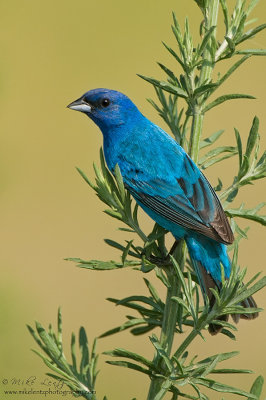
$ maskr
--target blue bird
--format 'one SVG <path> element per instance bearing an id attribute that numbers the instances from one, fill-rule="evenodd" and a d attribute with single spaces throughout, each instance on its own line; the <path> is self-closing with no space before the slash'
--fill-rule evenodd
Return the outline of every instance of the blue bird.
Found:
<path id="1" fill-rule="evenodd" d="M 229 223 L 219 200 L 214 190 L 204 175 L 180 145 L 163 130 L 145 117 L 127 96 L 117 91 L 105 89 L 95 89 L 86 93 L 67 107 L 71 109 L 83 112 L 98 125 L 103 135 L 103 144 L 105 159 L 108 167 L 112 173 L 118 163 L 125 186 L 137 202 L 149 216 L 161 226 L 172 233 L 177 240 L 184 239 L 187 245 L 192 263 L 198 278 L 202 291 L 208 296 L 211 307 L 216 300 L 209 288 L 221 287 L 221 265 L 223 265 L 225 277 L 229 279 L 231 268 L 230 260 L 227 254 L 226 245 L 231 244 L 234 239 Z M 249 297 L 241 305 L 247 308 L 257 306 L 253 298 Z M 210 334 L 216 334 L 221 330 L 221 326 L 212 324 L 209 328 Z M 251 319 L 257 317 L 258 313 L 248 314 L 240 314 L 240 318 Z M 239 316 L 234 316 L 234 320 L 238 322 Z M 227 316 L 222 316 L 221 319 L 227 320 Z"/>

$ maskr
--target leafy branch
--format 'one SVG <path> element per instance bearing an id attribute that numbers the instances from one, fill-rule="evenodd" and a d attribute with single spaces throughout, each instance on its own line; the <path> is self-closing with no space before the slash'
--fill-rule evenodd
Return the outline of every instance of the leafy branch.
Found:
<path id="1" fill-rule="evenodd" d="M 33 350 L 37 355 L 41 357 L 43 361 L 49 369 L 53 371 L 53 373 L 48 373 L 47 375 L 69 387 L 74 395 L 81 396 L 89 400 L 96 400 L 95 391 L 95 383 L 98 372 L 97 369 L 97 364 L 98 356 L 95 352 L 96 346 L 96 340 L 94 340 L 91 352 L 89 350 L 87 336 L 84 328 L 81 326 L 79 333 L 80 363 L 79 368 L 77 364 L 76 347 L 76 338 L 74 333 L 72 333 L 71 342 L 71 352 L 72 362 L 68 363 L 63 351 L 62 333 L 62 317 L 60 307 L 58 313 L 57 333 L 56 334 L 50 324 L 49 328 L 47 332 L 38 321 L 35 330 L 29 325 L 28 329 L 33 338 L 40 348 L 43 353 Z"/>
<path id="2" fill-rule="evenodd" d="M 125 308 L 128 313 L 125 321 L 101 334 L 101 338 L 127 330 L 137 337 L 151 331 L 150 343 L 154 350 L 154 356 L 152 360 L 126 349 L 119 348 L 104 353 L 109 357 L 115 357 L 120 359 L 106 361 L 110 365 L 120 366 L 143 373 L 151 379 L 147 400 L 161 400 L 170 391 L 173 400 L 180 398 L 208 400 L 204 390 L 235 394 L 249 399 L 259 399 L 262 391 L 263 377 L 256 378 L 249 392 L 220 382 L 215 377 L 224 374 L 250 374 L 250 369 L 222 368 L 219 363 L 237 356 L 237 352 L 215 354 L 197 362 L 197 356 L 189 354 L 191 344 L 198 335 L 203 339 L 207 329 L 212 323 L 221 326 L 221 333 L 235 341 L 237 329 L 235 323 L 241 314 L 262 312 L 260 308 L 243 308 L 240 303 L 266 286 L 266 277 L 259 278 L 259 273 L 244 284 L 245 270 L 241 270 L 238 264 L 238 249 L 240 240 L 247 237 L 248 227 L 240 228 L 237 223 L 238 217 L 265 225 L 265 216 L 261 215 L 262 203 L 254 207 L 234 204 L 240 188 L 266 177 L 265 153 L 260 156 L 259 120 L 255 116 L 245 146 L 241 134 L 235 129 L 236 143 L 220 146 L 216 144 L 224 130 L 220 130 L 205 138 L 201 138 L 205 114 L 226 101 L 241 99 L 254 99 L 250 94 L 228 93 L 211 99 L 214 93 L 248 60 L 255 56 L 266 55 L 266 50 L 242 48 L 248 39 L 253 38 L 265 28 L 266 23 L 250 29 L 255 20 L 248 19 L 258 1 L 236 0 L 231 15 L 226 0 L 193 0 L 203 13 L 203 21 L 200 25 L 200 42 L 195 44 L 192 36 L 188 18 L 186 18 L 183 31 L 174 13 L 172 29 L 176 44 L 174 49 L 162 43 L 175 62 L 177 71 L 173 71 L 162 63 L 158 63 L 160 69 L 166 76 L 165 80 L 139 75 L 146 81 L 153 85 L 157 100 L 148 100 L 167 125 L 177 142 L 181 144 L 203 171 L 232 157 L 238 156 L 238 168 L 231 184 L 226 189 L 220 177 L 215 189 L 230 219 L 236 239 L 229 249 L 232 255 L 232 272 L 229 279 L 225 279 L 222 272 L 222 282 L 220 290 L 211 289 L 216 301 L 210 306 L 207 296 L 201 304 L 198 279 L 191 265 L 184 242 L 174 243 L 169 250 L 165 240 L 167 232 L 156 223 L 149 234 L 141 228 L 138 207 L 125 187 L 118 165 L 113 176 L 106 166 L 102 150 L 100 154 L 100 166 L 94 165 L 95 179 L 93 183 L 79 167 L 78 172 L 107 208 L 103 212 L 122 223 L 119 229 L 125 233 L 124 243 L 119 243 L 111 239 L 104 239 L 107 245 L 117 250 L 120 256 L 119 261 L 83 260 L 77 257 L 68 259 L 89 270 L 107 270 L 131 268 L 146 274 L 144 280 L 148 295 L 131 295 L 122 299 L 108 298 L 111 303 Z M 77 366 L 74 334 L 71 341 L 71 363 L 67 361 L 63 351 L 61 311 L 58 315 L 58 332 L 54 333 L 51 325 L 47 332 L 38 322 L 35 329 L 27 327 L 42 352 L 35 351 L 53 373 L 49 375 L 65 383 L 74 393 L 87 399 L 96 400 L 95 385 L 97 373 L 96 366 L 95 341 L 90 352 L 84 327 L 80 329 L 79 342 L 81 363 Z M 224 74 L 219 74 L 215 81 L 213 72 L 223 60 L 231 58 L 232 64 Z M 147 276 L 152 273 L 160 282 L 167 295 L 163 300 Z M 224 36 L 217 38 L 217 24 L 219 8 L 224 16 Z M 173 348 L 173 339 L 176 334 L 179 339 L 177 348 Z M 156 328 L 160 329 L 159 339 L 151 332 Z M 194 389 L 193 395 L 186 393 L 188 385 Z M 233 315 L 233 322 L 227 320 L 228 314 Z"/>

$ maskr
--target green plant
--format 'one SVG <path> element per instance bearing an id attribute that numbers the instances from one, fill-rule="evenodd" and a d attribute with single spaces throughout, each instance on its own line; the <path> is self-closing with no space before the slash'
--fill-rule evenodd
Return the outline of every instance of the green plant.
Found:
<path id="1" fill-rule="evenodd" d="M 263 378 L 258 376 L 249 392 L 223 384 L 212 377 L 218 374 L 228 374 L 251 373 L 249 370 L 221 368 L 220 363 L 235 356 L 236 352 L 216 354 L 199 361 L 188 353 L 189 346 L 198 335 L 204 338 L 206 328 L 213 322 L 222 326 L 221 333 L 234 340 L 237 327 L 233 324 L 217 318 L 221 315 L 247 313 L 239 304 L 244 299 L 262 289 L 266 284 L 266 277 L 258 279 L 258 274 L 244 285 L 243 281 L 246 271 L 238 267 L 238 247 L 240 239 L 247 238 L 248 228 L 242 229 L 237 222 L 238 218 L 247 219 L 265 225 L 266 218 L 260 213 L 263 203 L 251 210 L 242 204 L 238 209 L 232 205 L 240 188 L 266 176 L 266 154 L 260 155 L 259 119 L 254 117 L 247 142 L 244 146 L 240 134 L 235 128 L 236 143 L 229 146 L 212 147 L 222 134 L 221 130 L 204 139 L 201 138 L 204 117 L 207 112 L 226 101 L 242 98 L 253 99 L 251 95 L 235 93 L 212 98 L 217 89 L 245 62 L 254 55 L 266 55 L 266 50 L 241 48 L 241 44 L 265 28 L 265 24 L 246 30 L 247 25 L 254 23 L 248 16 L 258 1 L 237 0 L 231 16 L 226 0 L 194 0 L 203 13 L 203 21 L 200 26 L 201 42 L 195 46 L 191 35 L 188 19 L 186 19 L 183 33 L 174 13 L 172 30 L 177 43 L 177 50 L 163 44 L 176 61 L 182 72 L 178 75 L 163 64 L 158 64 L 166 75 L 166 81 L 140 76 L 154 86 L 157 100 L 148 100 L 166 123 L 177 141 L 184 147 L 203 170 L 230 157 L 238 155 L 239 165 L 231 184 L 225 188 L 219 178 L 216 188 L 235 233 L 236 239 L 229 249 L 232 253 L 232 273 L 229 280 L 224 280 L 220 293 L 214 291 L 216 302 L 210 311 L 207 298 L 204 305 L 200 305 L 197 279 L 193 271 L 183 242 L 173 246 L 170 257 L 165 241 L 166 230 L 155 224 L 151 233 L 145 233 L 139 224 L 138 207 L 124 187 L 118 166 L 113 177 L 106 167 L 102 151 L 100 155 L 100 167 L 94 166 L 96 179 L 93 184 L 79 168 L 79 173 L 107 206 L 105 213 L 124 224 L 120 229 L 131 237 L 122 244 L 109 239 L 105 240 L 106 244 L 117 249 L 122 254 L 119 261 L 82 260 L 78 258 L 68 259 L 77 263 L 79 267 L 96 270 L 120 269 L 130 267 L 147 274 L 154 273 L 167 291 L 166 300 L 162 300 L 148 278 L 143 278 L 148 290 L 147 296 L 134 295 L 123 299 L 108 298 L 110 302 L 134 311 L 134 315 L 128 315 L 124 323 L 103 333 L 102 337 L 129 329 L 133 335 L 140 335 L 159 327 L 161 331 L 159 339 L 152 333 L 150 340 L 155 352 L 153 360 L 149 360 L 142 356 L 125 349 L 116 349 L 105 354 L 120 359 L 107 361 L 111 365 L 121 366 L 144 373 L 151 378 L 147 400 L 160 400 L 169 392 L 174 400 L 179 398 L 198 399 L 209 399 L 201 387 L 219 392 L 231 393 L 251 399 L 258 399 L 262 390 Z M 68 363 L 63 353 L 61 315 L 59 311 L 57 335 L 51 328 L 46 332 L 40 324 L 36 323 L 36 331 L 29 327 L 30 332 L 45 355 L 36 352 L 53 372 L 52 376 L 65 382 L 73 392 L 87 399 L 95 399 L 96 358 L 94 345 L 90 356 L 84 328 L 80 332 L 81 366 L 77 368 L 74 335 L 71 344 L 72 363 Z M 216 29 L 219 6 L 224 16 L 225 33 L 221 43 L 216 36 Z M 214 80 L 213 72 L 224 59 L 232 58 L 232 64 L 225 74 Z M 179 346 L 173 350 L 173 335 L 179 336 Z M 192 396 L 186 392 L 187 386 L 191 386 L 196 393 Z M 184 326 L 192 327 L 184 334 Z M 262 309 L 250 309 L 250 313 Z M 178 108 L 183 101 L 183 108 Z"/>

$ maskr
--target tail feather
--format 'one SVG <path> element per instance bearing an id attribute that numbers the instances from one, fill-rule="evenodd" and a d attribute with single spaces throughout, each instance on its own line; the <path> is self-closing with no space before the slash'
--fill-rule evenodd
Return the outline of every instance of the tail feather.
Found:
<path id="1" fill-rule="evenodd" d="M 210 308 L 212 308 L 215 302 L 215 297 L 210 289 L 214 289 L 220 286 L 215 281 L 202 265 L 201 263 L 197 261 L 192 259 L 192 262 L 195 270 L 199 279 L 202 292 L 206 294 L 209 300 Z M 219 333 L 222 329 L 222 325 L 214 324 L 209 324 L 208 330 L 211 335 L 215 335 Z M 224 315 L 222 315 L 217 318 L 219 320 L 227 322 L 229 318 L 228 314 Z"/>
<path id="2" fill-rule="evenodd" d="M 215 297 L 210 289 L 221 288 L 221 271 L 220 264 L 223 264 L 225 272 L 225 278 L 229 278 L 231 266 L 226 251 L 226 246 L 222 244 L 209 239 L 197 240 L 188 238 L 187 243 L 190 255 L 194 269 L 198 277 L 202 292 L 206 294 L 209 300 L 210 308 L 212 308 L 215 302 Z M 236 324 L 240 319 L 252 320 L 258 317 L 258 313 L 236 314 L 231 315 Z M 252 296 L 250 296 L 239 304 L 245 308 L 257 308 L 257 305 Z M 211 335 L 215 335 L 222 330 L 222 326 L 217 324 L 210 324 L 208 330 Z M 216 319 L 223 321 L 228 321 L 229 315 L 221 315 Z"/>

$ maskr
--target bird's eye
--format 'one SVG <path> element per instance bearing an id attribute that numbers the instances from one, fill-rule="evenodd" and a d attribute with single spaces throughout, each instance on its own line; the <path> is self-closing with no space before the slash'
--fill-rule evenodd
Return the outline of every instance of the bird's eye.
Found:
<path id="1" fill-rule="evenodd" d="M 111 101 L 107 98 L 105 98 L 101 101 L 101 105 L 104 107 L 105 107 L 109 106 L 110 102 Z"/>

